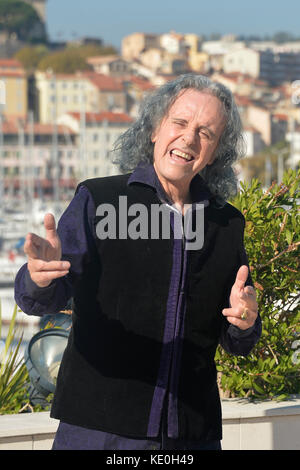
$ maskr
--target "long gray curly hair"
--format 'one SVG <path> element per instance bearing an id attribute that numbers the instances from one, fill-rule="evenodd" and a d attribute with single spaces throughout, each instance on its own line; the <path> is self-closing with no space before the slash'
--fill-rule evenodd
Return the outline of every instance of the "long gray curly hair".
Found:
<path id="1" fill-rule="evenodd" d="M 185 74 L 172 81 L 168 82 L 146 97 L 140 107 L 138 117 L 128 130 L 117 139 L 113 147 L 114 161 L 119 167 L 121 173 L 131 172 L 140 162 L 153 163 L 153 153 L 154 145 L 151 141 L 152 134 L 159 125 L 181 91 L 185 89 L 195 89 L 202 92 L 210 93 L 219 99 L 223 105 L 226 120 L 226 124 L 218 145 L 214 162 L 202 169 L 200 173 L 213 195 L 217 197 L 220 201 L 224 201 L 236 194 L 238 184 L 236 175 L 233 169 L 233 164 L 244 155 L 244 142 L 242 134 L 242 126 L 240 116 L 232 94 L 224 85 L 214 82 L 205 76 L 193 74 Z"/>

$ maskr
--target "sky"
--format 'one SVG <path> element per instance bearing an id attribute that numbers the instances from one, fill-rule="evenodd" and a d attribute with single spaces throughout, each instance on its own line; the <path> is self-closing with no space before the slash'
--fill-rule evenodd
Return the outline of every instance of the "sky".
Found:
<path id="1" fill-rule="evenodd" d="M 210 33 L 256 35 L 262 36 L 271 35 L 279 31 L 283 31 L 300 36 L 300 0 L 294 0 L 184 0 L 47 0 L 47 23 L 48 31 L 51 40 L 69 40 L 85 36 L 100 37 L 107 44 L 111 44 L 120 50 L 122 38 L 134 32 L 162 33 L 173 30 L 180 33 L 212 34 Z"/>

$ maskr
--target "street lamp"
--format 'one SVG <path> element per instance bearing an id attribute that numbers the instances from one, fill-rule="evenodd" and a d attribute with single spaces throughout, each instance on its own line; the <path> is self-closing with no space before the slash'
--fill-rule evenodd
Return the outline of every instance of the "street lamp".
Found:
<path id="1" fill-rule="evenodd" d="M 30 380 L 29 391 L 29 396 L 31 403 L 35 404 L 48 405 L 47 396 L 55 391 L 57 378 L 59 369 L 63 354 L 68 342 L 69 330 L 71 326 L 71 315 L 60 314 L 55 315 L 57 316 L 57 323 L 65 327 L 58 326 L 41 330 L 32 337 L 24 353 L 24 361 L 27 368 Z"/>

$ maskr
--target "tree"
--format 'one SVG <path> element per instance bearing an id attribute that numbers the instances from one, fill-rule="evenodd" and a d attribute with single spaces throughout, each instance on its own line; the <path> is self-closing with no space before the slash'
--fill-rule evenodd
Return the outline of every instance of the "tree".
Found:
<path id="1" fill-rule="evenodd" d="M 15 54 L 14 58 L 21 62 L 25 69 L 30 71 L 35 70 L 39 63 L 42 59 L 44 57 L 49 53 L 48 48 L 44 45 L 36 45 L 38 46 L 27 45 L 21 49 Z"/>
<path id="2" fill-rule="evenodd" d="M 42 58 L 38 65 L 38 69 L 42 71 L 46 71 L 48 69 L 52 69 L 54 73 L 73 73 L 79 70 L 89 70 L 90 68 L 85 59 L 78 54 L 75 50 L 68 49 L 64 49 L 64 50 L 51 53 L 46 56 Z"/>
<path id="3" fill-rule="evenodd" d="M 110 46 L 97 46 L 93 45 L 81 46 L 74 46 L 72 45 L 62 50 L 51 53 L 46 56 L 39 62 L 38 67 L 39 70 L 44 71 L 51 68 L 56 73 L 73 73 L 79 70 L 90 70 L 91 68 L 86 61 L 87 57 L 101 55 L 115 54 L 116 52 L 114 48 Z"/>
<path id="4" fill-rule="evenodd" d="M 232 202 L 244 215 L 246 220 L 245 235 L 245 245 L 249 258 L 251 275 L 257 291 L 259 311 L 262 319 L 262 337 L 247 357 L 237 357 L 227 354 L 220 346 L 217 350 L 216 359 L 221 396 L 226 397 L 241 397 L 281 399 L 300 392 L 300 371 L 299 367 L 300 349 L 300 314 L 299 310 L 300 288 L 299 265 L 299 213 L 298 209 L 300 172 L 289 170 L 285 175 L 281 184 L 273 184 L 267 191 L 263 191 L 258 180 L 253 180 L 251 185 L 243 184 L 240 192 Z"/>
<path id="5" fill-rule="evenodd" d="M 19 40 L 27 42 L 34 42 L 38 41 L 42 42 L 46 42 L 46 34 L 44 25 L 34 8 L 30 5 L 20 0 L 0 0 L 0 31 L 4 32 L 9 36 L 15 34 Z"/>

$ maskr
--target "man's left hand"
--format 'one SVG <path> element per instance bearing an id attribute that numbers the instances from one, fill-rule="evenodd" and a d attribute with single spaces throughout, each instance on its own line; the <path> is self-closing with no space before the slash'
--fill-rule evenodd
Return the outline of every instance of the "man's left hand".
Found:
<path id="1" fill-rule="evenodd" d="M 222 310 L 223 315 L 226 316 L 228 321 L 239 328 L 245 330 L 253 326 L 257 317 L 258 306 L 256 299 L 256 293 L 254 288 L 250 286 L 245 286 L 248 276 L 248 266 L 244 265 L 239 268 L 234 284 L 231 289 L 230 302 L 231 307 Z"/>

